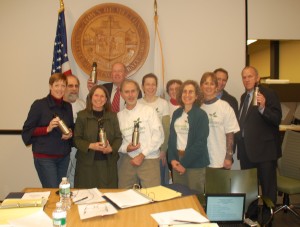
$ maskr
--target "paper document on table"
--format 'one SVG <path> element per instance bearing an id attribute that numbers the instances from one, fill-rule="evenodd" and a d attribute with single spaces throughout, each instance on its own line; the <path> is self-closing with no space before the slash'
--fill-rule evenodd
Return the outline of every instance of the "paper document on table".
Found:
<path id="1" fill-rule="evenodd" d="M 104 193 L 104 196 L 121 208 L 126 208 L 140 205 L 147 204 L 153 202 L 153 200 L 149 198 L 148 198 L 135 190 L 131 189 L 128 190 L 120 192 L 106 193 Z"/>
<path id="2" fill-rule="evenodd" d="M 172 210 L 174 211 L 163 212 L 152 214 L 151 213 L 152 218 L 154 218 L 159 225 L 166 225 L 190 223 L 205 223 L 210 221 L 205 217 L 195 210 L 191 208 L 186 208 L 188 209 Z"/>
<path id="3" fill-rule="evenodd" d="M 102 216 L 116 214 L 117 212 L 116 208 L 114 207 L 109 203 L 97 203 L 95 204 L 88 204 L 78 205 L 78 209 L 80 218 L 82 220 L 98 216 Z"/>
<path id="4" fill-rule="evenodd" d="M 45 227 L 53 227 L 53 223 L 52 220 L 44 211 L 40 210 L 40 211 L 34 213 L 30 215 L 25 216 L 20 218 L 14 219 L 7 221 L 14 227 L 25 227 L 23 226 L 38 227 L 42 226 Z"/>
<path id="5" fill-rule="evenodd" d="M 22 199 L 38 199 L 43 198 L 48 200 L 48 199 L 50 195 L 50 191 L 45 191 L 47 192 L 32 192 L 24 193 L 24 196 L 23 194 Z"/>
<path id="6" fill-rule="evenodd" d="M 97 188 L 94 188 L 90 189 L 83 189 L 77 190 L 72 192 L 72 199 L 74 203 L 78 205 L 81 204 L 86 204 L 97 203 L 105 201 L 102 197 L 103 195 Z"/>
<path id="7" fill-rule="evenodd" d="M 39 211 L 43 211 L 43 207 L 29 207 L 25 208 L 16 208 L 4 209 L 0 209 L 0 225 L 3 224 L 8 224 L 8 221 L 14 219 L 27 216 L 37 212 Z"/>
<path id="8" fill-rule="evenodd" d="M 159 185 L 161 186 L 152 187 L 148 188 L 142 188 L 137 191 L 139 191 L 145 195 L 149 197 L 155 201 L 161 201 L 168 200 L 174 198 L 179 197 L 182 195 L 181 193 L 163 186 Z"/>

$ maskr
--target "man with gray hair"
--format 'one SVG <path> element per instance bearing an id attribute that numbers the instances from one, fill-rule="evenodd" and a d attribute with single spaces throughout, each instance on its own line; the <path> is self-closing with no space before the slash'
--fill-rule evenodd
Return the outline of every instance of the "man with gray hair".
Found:
<path id="1" fill-rule="evenodd" d="M 65 91 L 64 100 L 68 102 L 72 105 L 73 114 L 74 122 L 76 122 L 77 114 L 80 110 L 82 110 L 86 108 L 86 104 L 83 100 L 79 98 L 79 91 L 80 83 L 78 78 L 74 75 L 68 75 L 67 78 L 67 86 Z M 77 150 L 75 147 L 72 147 L 72 150 L 70 154 L 70 161 L 68 169 L 67 174 L 68 179 L 72 188 L 74 187 L 74 181 L 76 162 L 76 157 L 75 157 Z"/>
<path id="2" fill-rule="evenodd" d="M 138 96 L 140 89 L 138 83 L 133 80 L 124 80 L 121 84 L 120 89 L 121 95 L 125 102 L 125 108 L 118 113 L 118 118 L 123 140 L 119 152 L 120 156 L 118 168 L 119 188 L 131 188 L 135 184 L 141 184 L 142 188 L 146 188 L 160 185 L 160 163 L 159 165 L 160 147 L 164 140 L 164 134 L 162 124 L 154 108 L 144 104 L 137 102 Z M 132 137 L 135 126 L 136 126 L 139 134 L 139 139 L 137 143 L 132 142 Z"/>

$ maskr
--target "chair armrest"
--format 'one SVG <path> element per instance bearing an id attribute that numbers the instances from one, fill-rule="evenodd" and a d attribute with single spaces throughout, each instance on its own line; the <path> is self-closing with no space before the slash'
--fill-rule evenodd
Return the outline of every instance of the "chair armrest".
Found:
<path id="1" fill-rule="evenodd" d="M 269 197 L 263 196 L 262 195 L 258 197 L 263 201 L 264 205 L 266 205 L 268 208 L 273 209 L 275 208 L 275 206 L 271 199 Z"/>

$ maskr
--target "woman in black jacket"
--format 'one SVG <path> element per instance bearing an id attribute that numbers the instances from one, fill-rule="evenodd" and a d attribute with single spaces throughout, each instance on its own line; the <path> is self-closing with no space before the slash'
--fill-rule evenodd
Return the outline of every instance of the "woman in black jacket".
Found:
<path id="1" fill-rule="evenodd" d="M 72 143 L 72 129 L 74 125 L 73 120 L 72 108 L 70 103 L 64 101 L 63 98 L 65 92 L 67 81 L 66 76 L 60 73 L 57 73 L 50 76 L 49 83 L 50 93 L 44 98 L 34 101 L 31 107 L 26 120 L 23 126 L 22 139 L 26 146 L 32 145 L 34 164 L 38 174 L 41 183 L 44 188 L 57 188 L 62 178 L 66 176 L 69 162 Z M 58 127 L 61 121 L 59 120 L 63 120 L 69 132 L 64 134 L 60 128 Z"/>

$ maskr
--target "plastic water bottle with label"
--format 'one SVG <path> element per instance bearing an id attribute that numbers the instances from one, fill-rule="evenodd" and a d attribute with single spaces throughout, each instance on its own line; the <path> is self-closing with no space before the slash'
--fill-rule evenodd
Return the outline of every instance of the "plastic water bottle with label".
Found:
<path id="1" fill-rule="evenodd" d="M 66 224 L 66 218 L 67 214 L 66 210 L 63 209 L 62 204 L 61 202 L 57 202 L 56 204 L 56 208 L 53 212 L 52 215 L 53 223 L 53 227 L 64 227 L 68 226 Z"/>
<path id="2" fill-rule="evenodd" d="M 60 201 L 62 204 L 62 208 L 67 211 L 68 210 L 71 208 L 71 198 L 70 183 L 68 181 L 67 177 L 63 177 L 62 180 L 62 181 L 59 186 L 59 189 Z"/>

